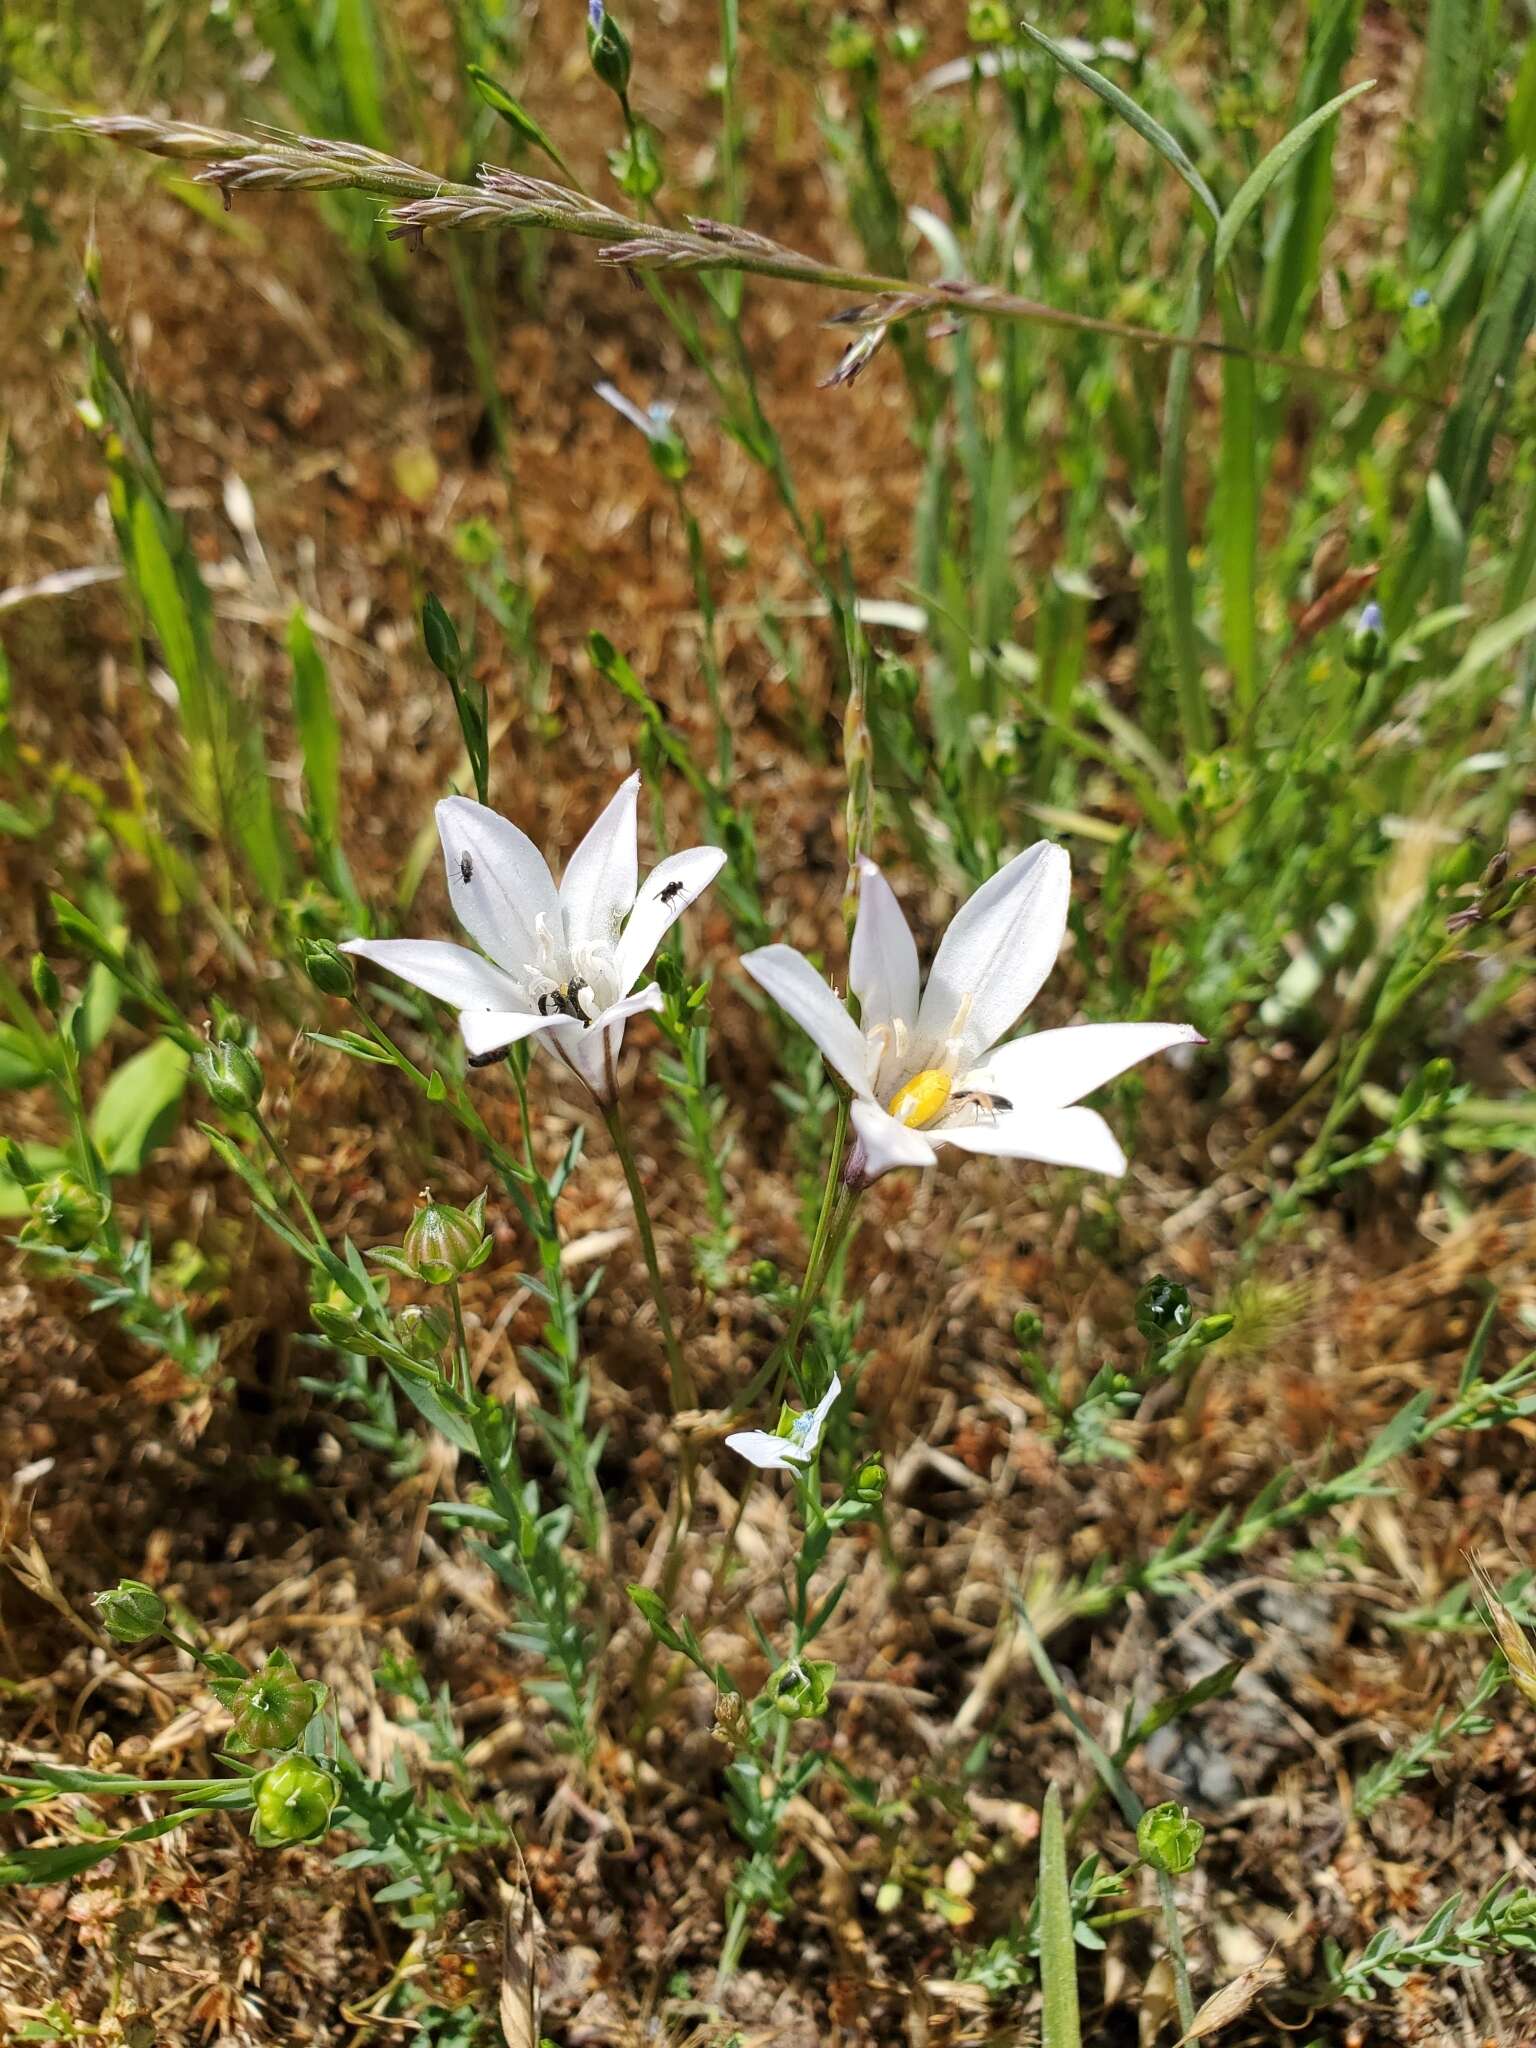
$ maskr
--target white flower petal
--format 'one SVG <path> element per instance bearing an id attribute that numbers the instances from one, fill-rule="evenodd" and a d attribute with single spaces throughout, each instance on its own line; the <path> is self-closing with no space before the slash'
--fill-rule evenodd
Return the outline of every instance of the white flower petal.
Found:
<path id="1" fill-rule="evenodd" d="M 858 1095 L 872 1101 L 869 1073 L 869 1049 L 862 1032 L 816 969 L 796 949 L 784 944 L 774 944 L 744 955 L 740 964 L 777 1004 L 810 1036 L 825 1058 Z"/>
<path id="2" fill-rule="evenodd" d="M 1110 1128 L 1098 1113 L 1080 1106 L 1039 1110 L 1017 1109 L 986 1116 L 973 1123 L 936 1126 L 930 1134 L 935 1144 L 949 1144 L 966 1151 L 1092 1171 L 1118 1177 L 1125 1171 L 1126 1159 Z"/>
<path id="3" fill-rule="evenodd" d="M 525 1008 L 519 987 L 500 969 L 467 948 L 449 942 L 426 940 L 358 940 L 344 942 L 339 951 L 370 961 L 457 1008 L 512 1010 Z"/>
<path id="4" fill-rule="evenodd" d="M 816 1408 L 804 1412 L 795 1418 L 788 1435 L 759 1431 L 737 1432 L 726 1437 L 725 1443 L 760 1469 L 793 1470 L 807 1466 L 818 1452 L 828 1416 L 843 1391 L 840 1376 L 835 1375 Z"/>
<path id="5" fill-rule="evenodd" d="M 863 1178 L 871 1181 L 896 1168 L 934 1166 L 937 1156 L 928 1136 L 891 1117 L 883 1108 L 871 1101 L 855 1100 L 851 1107 L 851 1117 L 863 1154 Z"/>
<path id="6" fill-rule="evenodd" d="M 917 1041 L 937 1058 L 950 1038 L 958 1039 L 957 1064 L 961 1070 L 972 1064 L 1007 1031 L 1027 1007 L 1054 965 L 1065 932 L 1070 888 L 1070 863 L 1064 848 L 1043 840 L 1015 858 L 979 888 L 953 918 L 934 960 L 919 1009 Z"/>
<path id="7" fill-rule="evenodd" d="M 558 888 L 569 946 L 595 942 L 611 944 L 617 940 L 621 924 L 635 902 L 638 873 L 636 809 L 640 780 L 638 773 L 628 776 L 571 855 Z"/>
<path id="8" fill-rule="evenodd" d="M 861 1027 L 867 1034 L 900 1019 L 910 1028 L 915 1024 L 919 1003 L 919 963 L 916 945 L 900 904 L 876 864 L 861 857 L 858 909 L 851 947 L 850 984 L 861 1005 Z"/>
<path id="9" fill-rule="evenodd" d="M 628 989 L 648 965 L 667 929 L 684 913 L 716 876 L 727 858 L 722 848 L 707 846 L 677 852 L 663 859 L 647 878 L 639 892 L 617 947 L 615 956 L 620 990 Z"/>
<path id="10" fill-rule="evenodd" d="M 607 1104 L 616 1098 L 617 1064 L 624 1034 L 623 1026 L 628 1017 L 664 1008 L 664 999 L 658 985 L 653 983 L 613 1003 L 587 1027 L 571 1020 L 569 1029 L 546 1041 L 554 1052 L 573 1068 L 599 1101 Z"/>
<path id="11" fill-rule="evenodd" d="M 609 381 L 599 381 L 593 388 L 596 394 L 649 439 L 654 438 L 655 427 L 648 415 Z"/>
<path id="12" fill-rule="evenodd" d="M 534 1034 L 579 1033 L 582 1029 L 579 1023 L 559 1015 L 543 1016 L 525 1011 L 483 1008 L 467 1008 L 460 1012 L 459 1022 L 466 1049 L 472 1062 L 486 1063 L 508 1050 L 515 1043 Z"/>
<path id="13" fill-rule="evenodd" d="M 994 1048 L 978 1068 L 960 1078 L 956 1090 L 1000 1096 L 1017 1109 L 1048 1109 L 1071 1105 L 1141 1061 L 1180 1043 L 1200 1044 L 1206 1041 L 1193 1027 L 1176 1023 L 1090 1023 L 1038 1032 Z"/>
<path id="14" fill-rule="evenodd" d="M 801 1449 L 813 1451 L 819 1448 L 827 1419 L 842 1392 L 840 1375 L 835 1374 L 818 1405 L 794 1425 L 794 1440 Z"/>
<path id="15" fill-rule="evenodd" d="M 762 1431 L 734 1432 L 725 1438 L 725 1444 L 759 1469 L 770 1470 L 796 1470 L 809 1463 L 812 1452 L 798 1450 L 789 1439 Z"/>
<path id="16" fill-rule="evenodd" d="M 559 896 L 542 853 L 519 828 L 486 807 L 461 796 L 440 801 L 435 812 L 443 849 L 451 902 L 460 922 L 489 956 L 518 976 L 542 958 L 535 920 L 543 915 L 554 933 L 559 934 Z"/>

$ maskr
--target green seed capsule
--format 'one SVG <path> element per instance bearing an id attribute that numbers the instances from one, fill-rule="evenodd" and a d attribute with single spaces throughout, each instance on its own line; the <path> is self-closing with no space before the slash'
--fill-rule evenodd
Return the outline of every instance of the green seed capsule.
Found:
<path id="1" fill-rule="evenodd" d="M 290 1756 L 269 1767 L 254 1781 L 255 1816 L 251 1836 L 260 1848 L 274 1848 L 313 1839 L 325 1831 L 338 1797 L 338 1786 L 321 1764 L 305 1756 Z"/>
<path id="2" fill-rule="evenodd" d="M 116 1642 L 134 1644 L 149 1640 L 161 1633 L 167 1611 L 163 1600 L 152 1588 L 140 1581 L 124 1578 L 115 1587 L 95 1594 L 92 1602 L 106 1631 Z"/>
<path id="3" fill-rule="evenodd" d="M 418 1277 L 431 1285 L 445 1285 L 476 1269 L 489 1256 L 490 1240 L 484 1225 L 484 1193 L 466 1210 L 429 1201 L 415 1216 L 405 1234 L 402 1249 L 406 1263 Z"/>
<path id="4" fill-rule="evenodd" d="M 95 1237 L 111 1212 L 108 1198 L 67 1170 L 50 1177 L 32 1192 L 32 1216 L 20 1233 L 23 1242 L 69 1251 L 83 1250 Z"/>
<path id="5" fill-rule="evenodd" d="M 1171 1875 L 1183 1875 L 1193 1868 L 1206 1835 L 1204 1827 L 1175 1802 L 1166 1802 L 1143 1812 L 1137 1828 L 1138 1853 L 1151 1867 Z"/>
<path id="6" fill-rule="evenodd" d="M 221 1039 L 196 1055 L 193 1064 L 203 1088 L 217 1107 L 229 1113 L 248 1113 L 258 1108 L 263 1092 L 264 1082 L 260 1064 L 247 1047 L 237 1041 Z"/>
<path id="7" fill-rule="evenodd" d="M 253 1749 L 280 1750 L 296 1745 L 321 1703 L 322 1689 L 300 1677 L 287 1653 L 280 1649 L 271 1652 L 264 1667 L 243 1681 L 230 1702 L 235 1733 Z"/>

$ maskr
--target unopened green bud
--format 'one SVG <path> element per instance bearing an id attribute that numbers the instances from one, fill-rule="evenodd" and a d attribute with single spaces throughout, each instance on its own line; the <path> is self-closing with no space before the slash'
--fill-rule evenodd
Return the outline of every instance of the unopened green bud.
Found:
<path id="1" fill-rule="evenodd" d="M 32 1190 L 31 1217 L 20 1233 L 22 1242 L 68 1251 L 81 1251 L 96 1237 L 111 1210 L 107 1197 L 83 1181 L 78 1175 L 66 1170 L 52 1176 Z"/>
<path id="2" fill-rule="evenodd" d="M 38 953 L 33 956 L 31 964 L 31 977 L 33 989 L 39 1004 L 50 1013 L 56 1013 L 62 1001 L 62 992 L 58 977 L 43 954 Z"/>
<path id="3" fill-rule="evenodd" d="M 432 1364 L 437 1362 L 451 1334 L 451 1321 L 441 1309 L 413 1304 L 403 1309 L 395 1321 L 395 1338 L 401 1349 L 420 1364 Z"/>
<path id="4" fill-rule="evenodd" d="M 445 1285 L 480 1267 L 488 1257 L 492 1246 L 483 1221 L 486 1197 L 483 1192 L 467 1210 L 429 1201 L 416 1214 L 406 1232 L 402 1248 L 406 1264 L 421 1279 L 431 1285 Z"/>
<path id="5" fill-rule="evenodd" d="M 1362 676 L 1368 675 L 1380 664 L 1387 646 L 1383 614 L 1379 605 L 1373 601 L 1364 606 L 1347 639 L 1344 652 L 1347 665 Z"/>
<path id="6" fill-rule="evenodd" d="M 967 12 L 967 34 L 974 43 L 1000 43 L 1013 40 L 1013 11 L 1004 0 L 970 0 Z"/>
<path id="7" fill-rule="evenodd" d="M 355 991 L 356 977 L 350 962 L 329 940 L 305 939 L 301 944 L 301 960 L 305 973 L 315 987 L 328 996 L 347 999 Z"/>
<path id="8" fill-rule="evenodd" d="M 873 33 L 860 22 L 846 16 L 840 16 L 834 22 L 828 38 L 827 60 L 833 68 L 849 72 L 873 71 L 878 66 L 878 47 Z"/>
<path id="9" fill-rule="evenodd" d="M 748 1272 L 748 1283 L 754 1293 L 766 1294 L 776 1289 L 780 1282 L 780 1269 L 773 1260 L 764 1258 L 753 1261 Z"/>
<path id="10" fill-rule="evenodd" d="M 164 1601 L 152 1588 L 140 1581 L 124 1578 L 115 1587 L 95 1594 L 92 1602 L 107 1633 L 117 1642 L 134 1644 L 149 1640 L 159 1634 L 165 1621 L 166 1611 Z"/>
<path id="11" fill-rule="evenodd" d="M 1433 355 L 1440 347 L 1443 331 L 1441 309 L 1428 290 L 1421 287 L 1411 294 L 1402 319 L 1402 337 L 1408 352 L 1420 359 Z"/>
<path id="12" fill-rule="evenodd" d="M 234 1732 L 253 1750 L 283 1750 L 296 1744 L 323 1701 L 323 1688 L 300 1677 L 287 1653 L 280 1648 L 271 1652 L 263 1668 L 243 1681 L 230 1701 Z"/>
<path id="13" fill-rule="evenodd" d="M 1194 1318 L 1188 1289 L 1160 1275 L 1139 1292 L 1135 1306 L 1136 1326 L 1140 1333 L 1151 1341 L 1166 1342 L 1183 1334 L 1191 1327 Z"/>
<path id="14" fill-rule="evenodd" d="M 1218 1312 L 1202 1317 L 1195 1326 L 1194 1337 L 1202 1348 L 1210 1346 L 1220 1341 L 1230 1334 L 1236 1323 L 1236 1315 L 1230 1312 Z"/>
<path id="15" fill-rule="evenodd" d="M 325 1831 L 338 1797 L 338 1786 L 321 1764 L 305 1756 L 285 1757 L 260 1774 L 254 1788 L 255 1815 L 251 1836 L 259 1847 L 274 1848 L 311 1840 Z"/>
<path id="16" fill-rule="evenodd" d="M 429 593 L 422 603 L 421 621 L 424 644 L 430 661 L 444 677 L 457 678 L 463 667 L 463 655 L 459 640 L 451 619 L 437 598 Z"/>
<path id="17" fill-rule="evenodd" d="M 1013 1328 L 1015 1340 L 1020 1347 L 1026 1349 L 1033 1348 L 1044 1334 L 1044 1321 L 1034 1310 L 1024 1309 L 1017 1312 L 1014 1318 Z"/>
<path id="18" fill-rule="evenodd" d="M 647 437 L 652 464 L 664 479 L 673 483 L 682 483 L 691 472 L 691 458 L 687 445 L 679 431 L 669 422 L 666 426 L 658 428 Z"/>
<path id="19" fill-rule="evenodd" d="M 821 1717 L 828 1709 L 830 1688 L 836 1674 L 835 1664 L 828 1662 L 811 1661 L 786 1663 L 769 1681 L 773 1706 L 780 1715 L 791 1721 Z"/>
<path id="20" fill-rule="evenodd" d="M 1204 1827 L 1175 1802 L 1167 1802 L 1145 1810 L 1137 1826 L 1137 1847 L 1142 1859 L 1153 1868 L 1170 1875 L 1183 1875 L 1193 1868 L 1206 1835 Z"/>
<path id="21" fill-rule="evenodd" d="M 853 1478 L 853 1492 L 859 1499 L 873 1503 L 883 1498 L 889 1478 L 881 1458 L 876 1455 L 868 1458 L 861 1463 Z"/>
<path id="22" fill-rule="evenodd" d="M 910 63 L 919 60 L 927 44 L 927 32 L 916 24 L 899 24 L 890 33 L 888 40 L 891 51 L 901 62 Z"/>
<path id="23" fill-rule="evenodd" d="M 587 46 L 592 68 L 600 80 L 619 96 L 627 95 L 632 63 L 629 41 L 619 25 L 600 0 L 590 0 L 588 13 Z"/>
<path id="24" fill-rule="evenodd" d="M 220 1039 L 197 1054 L 193 1062 L 199 1081 L 210 1098 L 219 1109 L 229 1113 L 248 1113 L 258 1108 L 263 1092 L 263 1076 L 259 1062 L 246 1046 L 234 1039 Z"/>

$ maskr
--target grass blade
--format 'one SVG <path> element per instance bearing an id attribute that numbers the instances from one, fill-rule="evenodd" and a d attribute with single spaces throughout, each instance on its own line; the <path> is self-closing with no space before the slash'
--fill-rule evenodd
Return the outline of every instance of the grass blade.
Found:
<path id="1" fill-rule="evenodd" d="M 1218 271 L 1225 265 L 1244 226 L 1261 203 L 1273 184 L 1296 162 L 1322 128 L 1337 115 L 1344 106 L 1374 88 L 1375 80 L 1366 80 L 1342 92 L 1297 125 L 1258 164 L 1240 188 L 1217 226 L 1214 244 L 1214 263 Z"/>
<path id="2" fill-rule="evenodd" d="M 1319 132 L 1310 139 L 1278 206 L 1266 247 L 1259 327 L 1262 344 L 1277 351 L 1287 348 L 1297 335 L 1314 298 L 1321 272 L 1321 244 L 1332 210 L 1333 132 Z M 1355 47 L 1362 0 L 1314 0 L 1308 38 L 1308 56 L 1294 107 L 1297 126 L 1338 92 L 1344 68 Z"/>
<path id="3" fill-rule="evenodd" d="M 1042 2048 L 1080 2048 L 1081 2036 L 1076 1967 L 1060 1788 L 1051 1784 L 1043 1807 L 1040 1840 L 1039 1904 L 1040 1968 L 1043 1998 Z"/>
<path id="4" fill-rule="evenodd" d="M 1178 140 L 1116 85 L 1027 21 L 1018 24 L 1026 36 L 1110 107 L 1164 159 L 1186 183 L 1208 213 L 1213 226 L 1219 226 L 1223 214 L 1213 192 Z"/>

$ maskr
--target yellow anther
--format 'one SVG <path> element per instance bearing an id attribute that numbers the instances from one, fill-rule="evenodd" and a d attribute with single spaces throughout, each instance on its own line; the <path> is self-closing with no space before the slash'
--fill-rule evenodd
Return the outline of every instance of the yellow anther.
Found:
<path id="1" fill-rule="evenodd" d="M 888 1113 L 897 1121 L 915 1129 L 927 1128 L 942 1113 L 951 1096 L 952 1082 L 950 1075 L 941 1068 L 921 1071 L 902 1086 L 892 1098 L 888 1106 Z"/>

